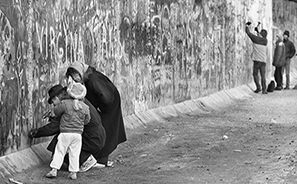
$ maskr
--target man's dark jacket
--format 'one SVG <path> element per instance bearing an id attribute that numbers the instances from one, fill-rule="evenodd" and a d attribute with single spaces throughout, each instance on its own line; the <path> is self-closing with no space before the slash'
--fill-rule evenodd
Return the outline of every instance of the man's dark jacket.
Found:
<path id="1" fill-rule="evenodd" d="M 286 61 L 286 51 L 285 44 L 279 39 L 278 39 L 275 44 L 275 47 L 273 56 L 273 60 L 272 65 L 277 67 L 281 67 L 285 65 Z"/>
<path id="2" fill-rule="evenodd" d="M 286 49 L 286 59 L 290 59 L 295 55 L 296 51 L 295 47 L 292 41 L 288 40 L 284 40 L 284 42 Z"/>
<path id="3" fill-rule="evenodd" d="M 92 154 L 95 158 L 99 155 L 101 151 L 105 144 L 106 138 L 106 133 L 104 127 L 102 126 L 101 119 L 100 115 L 94 106 L 86 99 L 85 98 L 85 103 L 89 106 L 91 118 L 89 123 L 88 124 L 84 126 L 84 130 L 82 136 L 82 151 L 81 155 L 84 152 Z M 47 124 L 42 127 L 38 128 L 37 132 L 34 136 L 34 138 L 44 137 L 49 136 L 56 135 L 52 140 L 48 146 L 47 149 L 52 152 L 54 151 L 57 141 L 57 136 L 59 133 L 60 118 L 51 118 L 50 123 Z"/>

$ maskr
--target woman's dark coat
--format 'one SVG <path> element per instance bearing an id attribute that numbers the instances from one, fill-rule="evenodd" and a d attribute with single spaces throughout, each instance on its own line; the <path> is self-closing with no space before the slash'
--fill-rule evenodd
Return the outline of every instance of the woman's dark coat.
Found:
<path id="1" fill-rule="evenodd" d="M 87 89 L 87 93 L 86 97 L 95 107 L 100 109 L 100 114 L 102 119 L 102 123 L 105 129 L 106 133 L 106 143 L 100 154 L 99 158 L 108 156 L 117 146 L 119 144 L 126 141 L 126 135 L 122 116 L 121 103 L 120 95 L 117 89 L 111 81 L 106 76 L 101 73 L 97 71 L 93 70 L 93 72 L 89 76 L 88 80 L 85 81 L 85 85 Z"/>
<path id="2" fill-rule="evenodd" d="M 116 149 L 117 145 L 127 140 L 124 125 L 122 114 L 121 106 L 121 102 L 120 95 L 115 85 L 111 82 L 109 78 L 94 68 L 90 66 L 86 65 L 86 72 L 81 67 L 85 64 L 79 63 L 73 63 L 69 68 L 75 69 L 81 76 L 84 80 L 84 83 L 87 89 L 86 98 L 93 104 L 95 108 L 98 108 L 101 116 L 102 122 L 106 132 L 106 143 L 99 155 L 96 159 L 105 158 Z"/>

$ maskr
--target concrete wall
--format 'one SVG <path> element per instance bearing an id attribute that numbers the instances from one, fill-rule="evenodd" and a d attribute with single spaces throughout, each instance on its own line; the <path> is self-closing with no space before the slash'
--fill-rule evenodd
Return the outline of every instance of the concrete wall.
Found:
<path id="1" fill-rule="evenodd" d="M 245 21 L 252 21 L 254 26 L 260 21 L 261 27 L 267 29 L 268 33 L 272 33 L 272 9 L 286 20 L 287 16 L 283 16 L 286 9 L 292 8 L 284 1 L 282 10 L 276 9 L 271 0 L 137 0 L 32 0 L 0 0 L 0 104 L 0 140 L 1 150 L 0 155 L 4 155 L 21 150 L 30 146 L 27 134 L 31 128 L 38 127 L 48 123 L 41 119 L 42 114 L 49 109 L 47 102 L 47 90 L 53 85 L 63 81 L 65 69 L 70 63 L 79 60 L 94 66 L 108 76 L 117 85 L 122 97 L 122 109 L 125 116 L 155 108 L 205 96 L 221 90 L 232 88 L 252 82 L 251 42 L 244 33 Z M 268 34 L 269 44 L 268 71 L 271 72 L 272 34 Z M 295 25 L 288 22 L 286 26 Z M 292 20 L 296 22 L 294 13 Z"/>

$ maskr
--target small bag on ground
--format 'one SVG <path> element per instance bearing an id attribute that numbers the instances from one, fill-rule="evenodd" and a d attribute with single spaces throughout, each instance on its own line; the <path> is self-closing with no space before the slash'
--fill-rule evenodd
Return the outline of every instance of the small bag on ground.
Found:
<path id="1" fill-rule="evenodd" d="M 267 91 L 268 92 L 273 92 L 275 88 L 275 84 L 274 80 L 271 80 L 271 81 L 268 86 Z"/>

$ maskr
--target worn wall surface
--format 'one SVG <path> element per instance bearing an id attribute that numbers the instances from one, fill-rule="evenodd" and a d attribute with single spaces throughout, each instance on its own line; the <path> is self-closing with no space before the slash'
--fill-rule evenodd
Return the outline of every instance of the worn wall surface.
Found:
<path id="1" fill-rule="evenodd" d="M 29 129 L 41 126 L 48 122 L 41 119 L 42 114 L 50 108 L 47 103 L 47 90 L 53 85 L 63 81 L 65 69 L 70 63 L 79 60 L 94 66 L 108 76 L 115 83 L 119 90 L 122 98 L 122 108 L 125 116 L 150 109 L 204 96 L 225 89 L 231 88 L 252 82 L 251 42 L 246 35 L 244 31 L 246 21 L 252 21 L 254 26 L 260 21 L 261 27 L 266 29 L 270 32 L 272 25 L 272 1 L 268 0 L 108 0 L 0 0 L 0 106 L 0 139 L 1 150 L 0 155 L 4 155 L 20 150 L 30 145 L 27 135 Z M 289 5 L 275 1 L 285 7 L 281 10 L 274 7 L 275 12 L 283 16 L 273 16 L 292 30 L 292 23 L 281 21 L 288 18 L 287 14 L 282 14 L 285 8 L 289 9 Z M 269 51 L 272 47 L 272 34 L 269 34 Z M 289 18 L 296 22 L 296 16 L 292 9 L 295 18 Z M 270 54 L 267 60 L 270 69 Z"/>

